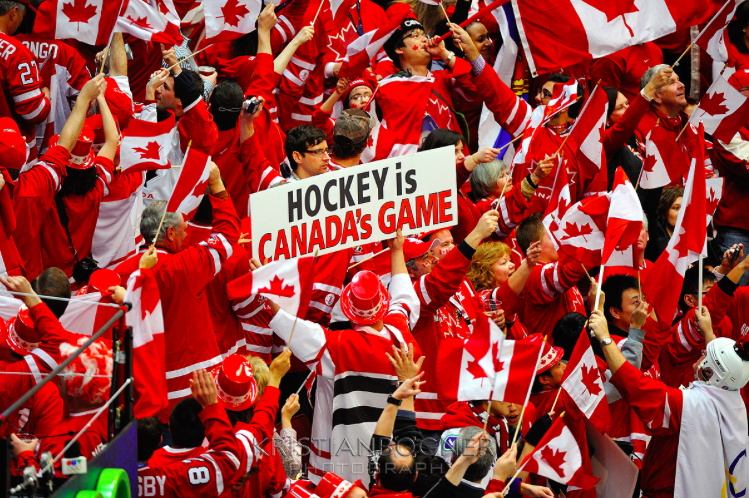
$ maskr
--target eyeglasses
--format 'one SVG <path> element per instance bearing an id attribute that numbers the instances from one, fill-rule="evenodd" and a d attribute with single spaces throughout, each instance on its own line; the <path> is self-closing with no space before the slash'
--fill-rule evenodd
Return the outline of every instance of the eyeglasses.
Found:
<path id="1" fill-rule="evenodd" d="M 349 101 L 360 101 L 366 98 L 370 98 L 372 96 L 372 92 L 368 94 L 360 94 L 354 95 L 349 98 Z"/>
<path id="2" fill-rule="evenodd" d="M 305 153 L 308 153 L 313 154 L 318 157 L 322 156 L 323 154 L 327 154 L 330 158 L 332 155 L 332 149 L 321 149 L 317 150 L 305 150 Z"/>
<path id="3" fill-rule="evenodd" d="M 428 38 L 427 34 L 423 31 L 418 30 L 414 30 L 407 34 L 409 35 L 403 37 L 403 39 L 412 38 L 417 38 L 426 37 Z"/>
<path id="4" fill-rule="evenodd" d="M 553 95 L 548 90 L 544 89 L 539 89 L 537 93 L 537 95 L 541 95 L 542 98 L 548 98 L 548 99 L 552 98 Z"/>

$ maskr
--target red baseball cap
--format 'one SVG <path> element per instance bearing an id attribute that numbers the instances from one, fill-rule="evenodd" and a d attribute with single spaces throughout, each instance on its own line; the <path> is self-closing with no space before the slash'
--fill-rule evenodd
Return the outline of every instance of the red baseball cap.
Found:
<path id="1" fill-rule="evenodd" d="M 439 239 L 434 239 L 428 243 L 415 238 L 406 238 L 404 242 L 403 253 L 404 251 L 404 260 L 407 261 L 422 256 L 433 249 L 437 247 L 440 243 Z"/>
<path id="2" fill-rule="evenodd" d="M 25 140 L 21 134 L 17 124 L 13 119 L 3 116 L 0 120 L 0 166 L 12 169 L 21 169 L 26 162 L 27 149 Z"/>

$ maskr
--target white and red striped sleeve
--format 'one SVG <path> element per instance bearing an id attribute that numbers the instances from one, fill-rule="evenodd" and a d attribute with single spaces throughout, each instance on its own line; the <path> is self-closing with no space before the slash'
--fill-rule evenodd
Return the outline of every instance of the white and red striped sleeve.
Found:
<path id="1" fill-rule="evenodd" d="M 704 338 L 694 324 L 695 316 L 695 310 L 693 307 L 672 329 L 672 334 L 666 345 L 667 350 L 673 361 L 678 364 L 685 364 L 692 363 L 700 357 L 702 351 L 705 347 L 705 342 Z"/>
<path id="2" fill-rule="evenodd" d="M 33 54 L 20 42 L 16 42 L 12 45 L 15 50 L 11 52 L 5 51 L 7 63 L 8 74 L 6 75 L 9 93 L 13 100 L 16 113 L 24 120 L 31 123 L 42 123 L 49 114 L 51 107 L 50 101 L 41 90 L 42 84 L 36 60 Z"/>
<path id="3" fill-rule="evenodd" d="M 540 284 L 541 292 L 536 292 L 534 299 L 547 303 L 552 302 L 571 288 L 574 287 L 579 280 L 584 275 L 584 271 L 579 263 L 575 261 L 565 263 L 559 262 L 549 263 L 542 266 L 540 276 Z"/>
<path id="4" fill-rule="evenodd" d="M 486 96 L 485 105 L 493 114 L 496 121 L 509 133 L 515 138 L 524 131 L 533 110 L 527 102 L 515 94 L 498 76 L 491 65 L 485 64 L 484 68 L 480 74 L 471 80 L 477 87 L 481 95 Z"/>

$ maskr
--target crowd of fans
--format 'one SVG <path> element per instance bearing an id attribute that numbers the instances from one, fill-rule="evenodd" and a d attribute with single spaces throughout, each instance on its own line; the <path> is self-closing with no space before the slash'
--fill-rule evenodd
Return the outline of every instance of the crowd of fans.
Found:
<path id="1" fill-rule="evenodd" d="M 612 417 L 605 431 L 640 470 L 635 497 L 702 496 L 680 490 L 686 470 L 705 480 L 749 484 L 749 467 L 724 460 L 721 444 L 746 444 L 749 359 L 742 342 L 749 329 L 749 121 L 729 143 L 708 137 L 705 165 L 695 174 L 725 180 L 708 229 L 708 256 L 686 269 L 675 316 L 657 316 L 640 286 L 672 239 L 685 195 L 686 174 L 662 188 L 637 190 L 643 217 L 632 265 L 606 266 L 599 290 L 599 268 L 587 268 L 558 249 L 543 220 L 559 168 L 565 168 L 578 199 L 612 190 L 618 167 L 636 184 L 647 159 L 646 143 L 655 126 L 664 129 L 688 161 L 698 153 L 680 132 L 709 84 L 723 69 L 704 52 L 673 67 L 663 63 L 690 45 L 688 30 L 532 79 L 521 50 L 510 86 L 492 68 L 503 42 L 491 13 L 461 28 L 472 7 L 470 1 L 354 0 L 344 30 L 318 21 L 306 26 L 308 0 L 289 0 L 262 8 L 254 31 L 234 40 L 217 42 L 190 59 L 206 29 L 191 0 L 172 0 L 182 20 L 183 45 L 171 47 L 114 32 L 107 47 L 95 47 L 72 40 L 44 40 L 31 33 L 39 0 L 0 0 L 0 288 L 16 294 L 0 293 L 0 409 L 5 410 L 83 343 L 109 310 L 76 315 L 68 301 L 91 293 L 105 303 L 122 303 L 138 277 L 155 278 L 163 317 L 162 371 L 140 370 L 138 383 L 163 386 L 164 399 L 148 399 L 152 391 L 136 389 L 137 401 L 151 408 L 137 420 L 139 496 L 360 497 L 580 496 L 597 494 L 517 467 L 538 446 L 562 412 L 583 453 L 578 466 L 592 475 L 593 447 L 586 444 L 586 421 L 561 384 L 581 333 L 590 338 Z M 455 149 L 457 225 L 317 256 L 309 309 L 299 319 L 258 294 L 231 299 L 228 284 L 268 263 L 250 252 L 251 218 L 274 214 L 250 212 L 250 197 L 257 192 L 383 158 L 413 151 L 383 142 L 382 125 L 395 136 L 406 136 L 419 126 L 419 152 L 449 146 Z M 76 433 L 82 456 L 93 459 L 108 443 L 107 417 L 98 415 L 110 396 L 114 345 L 107 334 L 74 359 L 54 383 L 48 383 L 0 425 L 12 447 L 14 475 L 39 464 L 44 451 L 56 456 Z M 463 359 L 445 356 L 447 340 L 469 338 L 484 311 L 510 341 L 545 340 L 526 406 L 502 401 L 444 399 L 438 388 Z M 206 193 L 192 220 L 165 210 L 180 168 L 120 168 L 120 145 L 135 122 L 165 123 L 175 123 L 167 156 L 172 166 L 182 165 L 188 147 L 212 157 Z M 586 176 L 574 153 L 557 156 L 596 83 L 604 88 L 608 101 L 601 172 Z M 535 107 L 546 106 L 562 87 L 576 81 L 578 99 L 540 127 L 518 173 L 511 152 L 523 144 L 479 146 L 480 115 L 485 108 L 512 138 L 519 138 Z M 361 75 L 338 78 L 347 46 L 405 11 L 409 13 Z M 749 3 L 741 3 L 726 31 L 732 85 L 743 93 L 749 88 Z M 391 81 L 421 78 L 432 89 L 429 98 L 416 105 Z M 729 406 L 738 425 L 719 421 Z M 372 256 L 390 248 L 388 260 Z M 710 388 L 733 395 L 721 399 Z"/>

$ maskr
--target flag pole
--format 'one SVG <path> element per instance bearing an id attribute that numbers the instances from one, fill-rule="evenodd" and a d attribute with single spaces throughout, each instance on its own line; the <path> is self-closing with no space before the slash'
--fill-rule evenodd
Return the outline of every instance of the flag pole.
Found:
<path id="1" fill-rule="evenodd" d="M 100 74 L 103 74 L 104 70 L 105 63 L 108 55 L 109 49 L 109 45 L 108 45 L 105 50 L 103 55 L 102 60 L 100 71 Z"/>
<path id="2" fill-rule="evenodd" d="M 294 323 L 293 323 L 289 338 L 287 342 L 287 346 L 290 350 L 290 346 L 291 342 L 298 319 L 298 314 L 295 317 Z M 316 249 L 315 253 L 314 254 L 312 258 L 316 258 L 319 251 L 319 249 Z M 313 260 L 314 263 L 314 259 Z M 298 313 L 298 309 L 297 312 Z"/>
<path id="3" fill-rule="evenodd" d="M 595 302 L 593 310 L 591 310 L 591 313 L 596 310 L 598 309 L 600 300 L 601 290 L 604 271 L 605 265 L 601 265 L 598 284 L 596 294 Z"/>
<path id="4" fill-rule="evenodd" d="M 549 412 L 550 416 L 551 415 L 554 413 L 555 407 L 556 405 L 562 390 L 562 389 L 561 385 L 558 389 L 558 391 L 552 406 Z"/>
<path id="5" fill-rule="evenodd" d="M 360 261 L 359 261 L 348 267 L 348 270 L 352 269 L 360 264 L 370 260 L 384 253 L 385 252 L 390 250 L 390 248 L 388 247 Z"/>
<path id="6" fill-rule="evenodd" d="M 313 375 L 315 371 L 313 369 L 305 379 L 305 381 L 304 381 L 296 392 L 295 394 L 298 396 L 308 380 Z"/>
<path id="7" fill-rule="evenodd" d="M 638 284 L 639 298 L 641 302 L 642 300 L 642 293 L 640 277 L 640 270 L 638 267 L 637 274 Z M 639 267 L 639 262 L 638 265 Z"/>
<path id="8" fill-rule="evenodd" d="M 515 143 L 516 141 L 523 137 L 523 133 L 520 133 L 519 135 L 509 142 L 501 147 L 499 149 L 500 152 L 504 149 L 508 148 L 511 144 Z"/>
<path id="9" fill-rule="evenodd" d="M 687 121 L 687 122 L 681 130 L 677 136 L 676 139 L 677 143 L 679 139 L 683 133 L 686 129 L 689 124 L 689 121 Z"/>
<path id="10" fill-rule="evenodd" d="M 585 273 L 585 274 L 589 280 L 593 280 L 588 271 L 587 270 L 587 269 L 583 263 L 580 263 Z"/>
<path id="11" fill-rule="evenodd" d="M 511 447 L 516 441 L 519 433 L 521 432 L 522 428 L 523 417 L 524 417 L 525 406 L 523 406 L 521 410 L 521 412 L 516 429 L 511 442 L 510 445 Z"/>
<path id="12" fill-rule="evenodd" d="M 511 0 L 495 0 L 495 1 L 481 9 L 475 14 L 459 24 L 459 27 L 464 28 L 470 24 L 475 21 L 502 5 L 509 2 Z M 447 33 L 438 37 L 434 39 L 436 44 L 438 44 L 444 40 L 452 34 L 449 30 Z"/>
<path id="13" fill-rule="evenodd" d="M 209 45 L 195 52 L 167 68 L 167 70 L 171 70 L 178 65 L 188 60 L 207 49 L 208 48 L 209 48 L 214 45 L 212 44 Z"/>
<path id="14" fill-rule="evenodd" d="M 671 67 L 671 69 L 678 65 L 679 61 L 684 57 L 694 44 L 694 42 L 690 42 L 690 43 L 684 51 L 674 63 Z"/>
<path id="15" fill-rule="evenodd" d="M 698 263 L 698 283 L 699 281 L 698 290 L 698 306 L 697 310 L 700 315 L 702 314 L 702 297 L 703 291 L 702 293 L 703 281 L 703 256 L 700 252 Z"/>
<path id="16" fill-rule="evenodd" d="M 321 10 L 323 3 L 324 5 L 324 0 L 321 0 L 320 5 L 318 8 L 317 12 L 312 22 L 311 21 L 311 26 L 315 26 L 314 25 L 318 17 Z"/>

